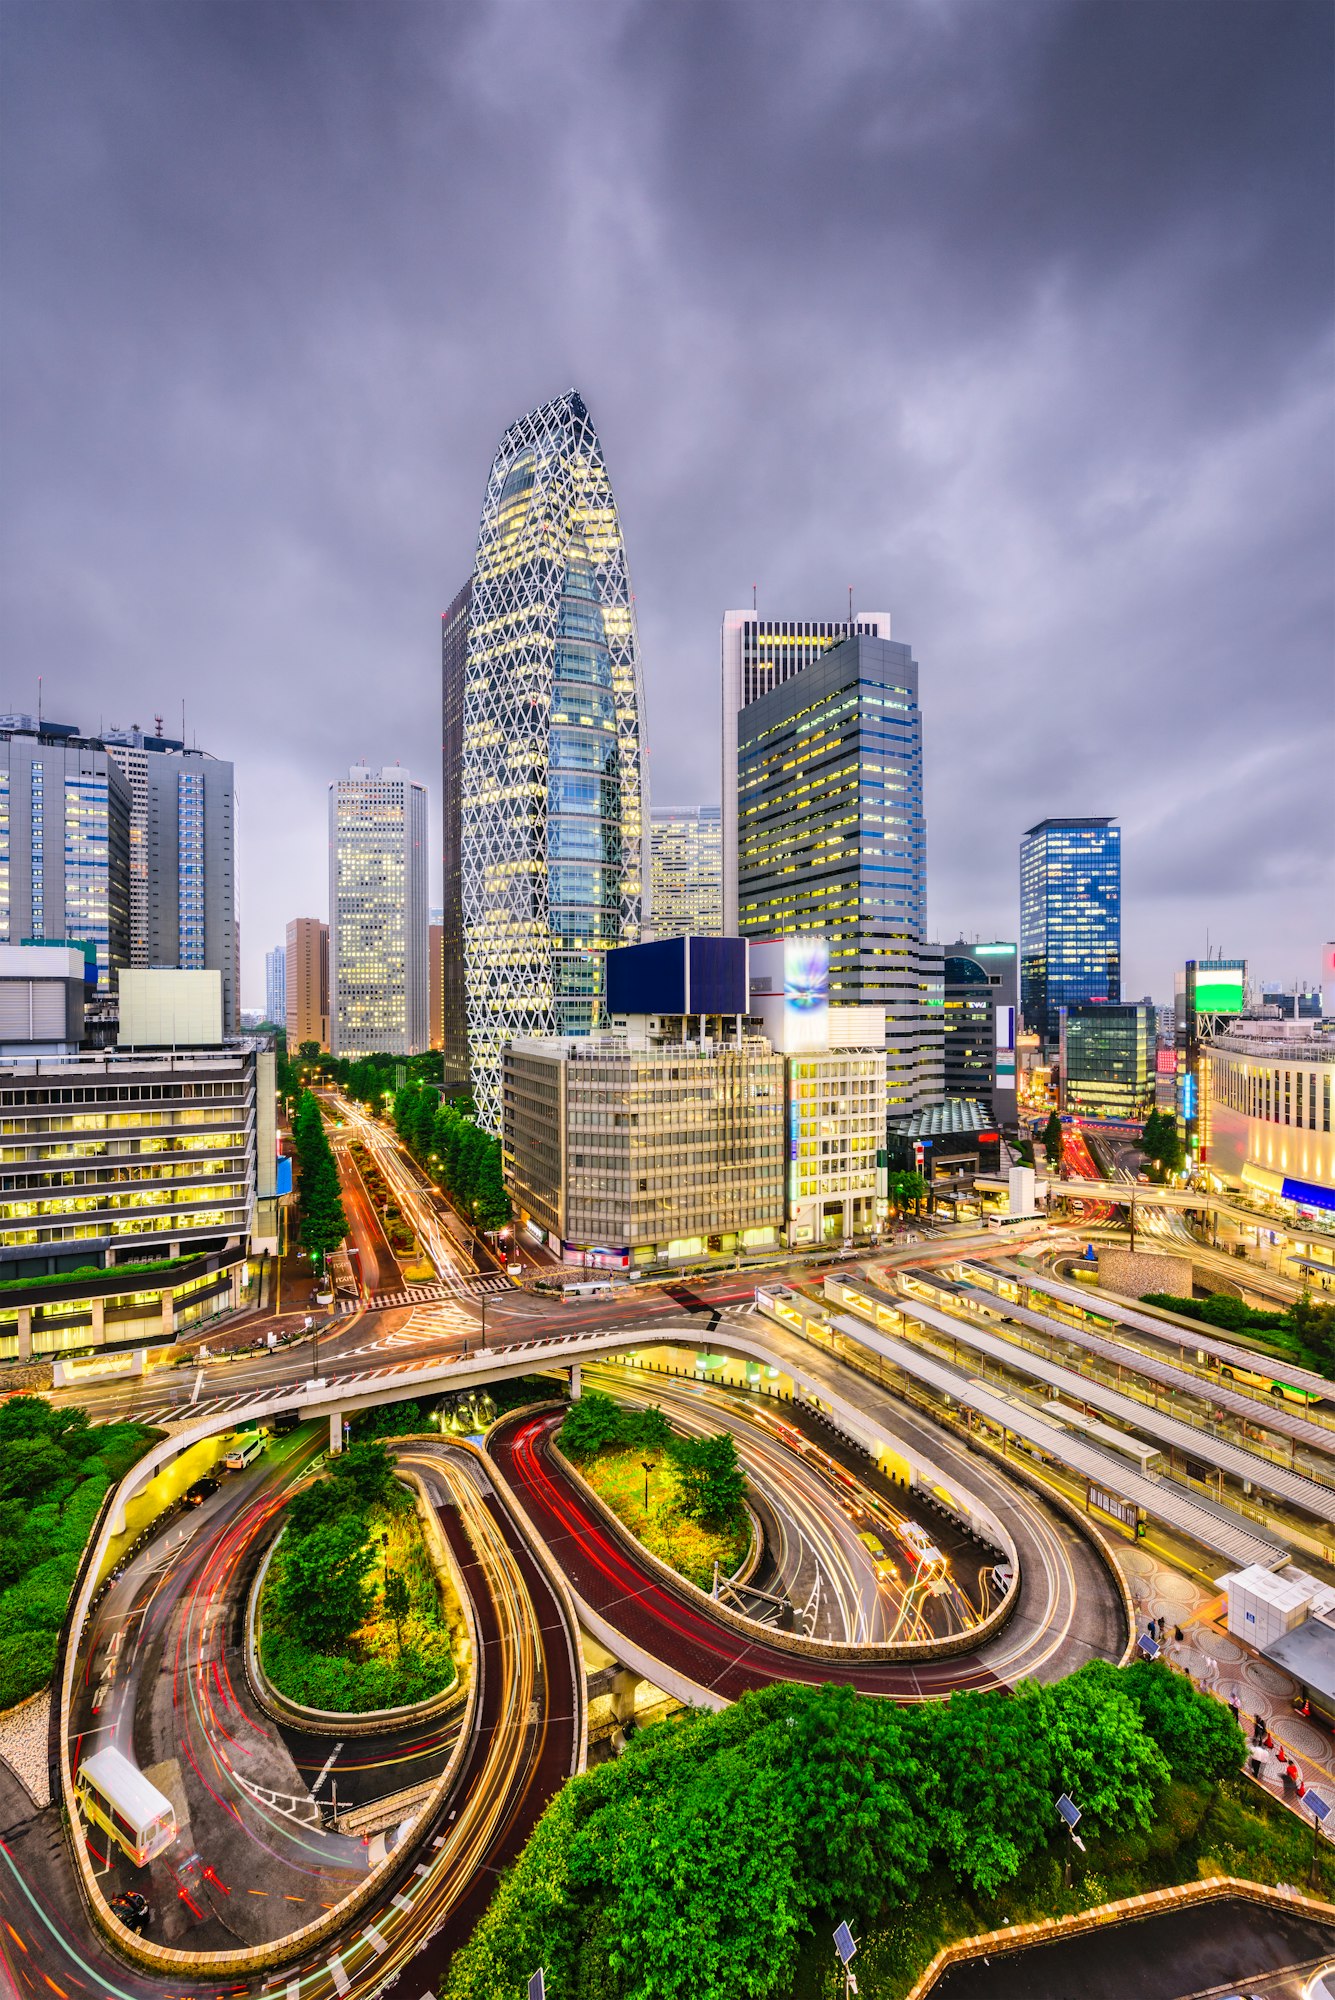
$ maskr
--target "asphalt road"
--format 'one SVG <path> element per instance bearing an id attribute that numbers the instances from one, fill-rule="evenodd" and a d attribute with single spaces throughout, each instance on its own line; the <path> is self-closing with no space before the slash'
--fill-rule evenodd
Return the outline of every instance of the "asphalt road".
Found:
<path id="1" fill-rule="evenodd" d="M 989 1688 L 1008 1684 L 1000 1665 L 1055 1653 L 1047 1627 L 1054 1612 L 1060 1624 L 1065 1597 L 1060 1569 L 1047 1569 L 1048 1613 L 1035 1634 L 1028 1619 L 1013 1632 L 1014 1623 L 985 1649 L 949 1659 L 897 1664 L 807 1661 L 761 1639 L 744 1638 L 649 1568 L 635 1544 L 596 1515 L 548 1448 L 560 1414 L 502 1422 L 492 1433 L 487 1447 L 578 1596 L 635 1646 L 703 1688 L 732 1701 L 745 1690 L 783 1679 L 818 1684 L 830 1680 L 900 1700 L 939 1698 L 958 1688 Z M 1117 1657 L 1124 1637 L 1119 1616 L 1106 1624 L 1107 1656 Z M 1034 1580 L 1044 1579 L 1045 1570 L 1035 1553 Z M 1105 1576 L 1104 1600 L 1113 1592 Z"/>
<path id="2" fill-rule="evenodd" d="M 336 1943 L 300 1956 L 279 1979 L 156 1978 L 121 1963 L 85 1921 L 56 1806 L 35 1814 L 22 1789 L 0 1772 L 0 1990 L 31 2000 L 182 2000 L 217 2000 L 277 1989 L 299 1979 L 302 2000 L 369 2000 L 400 1976 L 410 2000 L 437 1978 L 492 1890 L 497 1869 L 513 1861 L 550 1797 L 579 1762 L 580 1665 L 576 1633 L 568 1629 L 556 1595 L 529 1554 L 478 1460 L 445 1445 L 418 1455 L 417 1469 L 430 1479 L 444 1529 L 463 1563 L 479 1633 L 481 1713 L 470 1751 L 433 1822 L 423 1826 L 367 1912 L 350 1922 Z M 227 1530 L 202 1541 L 201 1552 L 216 1554 Z"/>
<path id="3" fill-rule="evenodd" d="M 1316 1965 L 1335 1955 L 1335 1928 L 1248 1902 L 1219 1902 L 1141 1920 L 1060 1943 L 980 1960 L 949 1970 L 933 1989 L 933 2000 L 1059 2000 L 1190 2000 L 1253 1991 L 1269 2000 L 1299 2000 L 1304 1981 Z"/>

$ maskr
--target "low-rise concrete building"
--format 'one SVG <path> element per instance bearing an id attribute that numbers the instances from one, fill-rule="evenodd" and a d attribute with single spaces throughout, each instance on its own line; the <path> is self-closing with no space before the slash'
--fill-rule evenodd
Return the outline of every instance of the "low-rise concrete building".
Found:
<path id="1" fill-rule="evenodd" d="M 541 1237 L 567 1261 L 619 1268 L 779 1244 L 784 1229 L 784 1062 L 765 1039 L 714 1018 L 694 1040 L 681 1033 L 683 1023 L 659 1023 L 658 1034 L 516 1039 L 504 1049 L 502 1069 L 502 1139 L 506 1178 L 520 1226 Z"/>

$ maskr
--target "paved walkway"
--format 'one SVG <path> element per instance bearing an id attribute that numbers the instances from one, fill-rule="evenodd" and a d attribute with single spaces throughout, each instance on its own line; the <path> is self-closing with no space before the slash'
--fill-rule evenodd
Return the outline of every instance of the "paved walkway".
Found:
<path id="1" fill-rule="evenodd" d="M 1292 1707 L 1299 1686 L 1291 1676 L 1226 1631 L 1226 1598 L 1160 1562 L 1143 1547 L 1121 1551 L 1142 1631 L 1150 1617 L 1166 1619 L 1165 1658 L 1222 1701 L 1237 1701 L 1244 1730 L 1250 1739 L 1253 1717 L 1263 1715 L 1276 1746 L 1290 1753 L 1305 1780 L 1335 1805 L 1335 1739 L 1316 1719 L 1302 1719 Z M 1262 1777 L 1276 1797 L 1283 1797 L 1280 1760 L 1273 1754 Z M 1180 1643 L 1173 1638 L 1175 1626 L 1184 1632 Z"/>

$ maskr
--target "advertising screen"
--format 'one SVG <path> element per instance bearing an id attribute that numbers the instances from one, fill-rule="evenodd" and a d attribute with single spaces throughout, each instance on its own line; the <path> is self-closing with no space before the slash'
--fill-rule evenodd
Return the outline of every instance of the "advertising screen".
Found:
<path id="1" fill-rule="evenodd" d="M 826 1047 L 828 1031 L 829 975 L 829 943 L 822 937 L 791 936 L 784 939 L 784 1009 L 785 1047 L 789 1052 Z"/>
<path id="2" fill-rule="evenodd" d="M 1241 1013 L 1245 1003 L 1245 971 L 1243 967 L 1199 966 L 1196 975 L 1195 1004 L 1198 1013 Z"/>

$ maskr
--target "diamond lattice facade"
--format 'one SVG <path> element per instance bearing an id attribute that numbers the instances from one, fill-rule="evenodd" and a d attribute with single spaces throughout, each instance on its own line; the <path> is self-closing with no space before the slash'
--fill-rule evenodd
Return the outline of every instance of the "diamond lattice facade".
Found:
<path id="1" fill-rule="evenodd" d="M 603 1023 L 603 958 L 609 947 L 638 940 L 641 922 L 643 817 L 642 680 L 625 551 L 601 446 L 581 397 L 573 391 L 513 424 L 502 439 L 488 482 L 470 598 L 460 751 L 459 846 L 467 1038 L 473 1092 L 482 1124 L 499 1130 L 501 1050 L 512 1037 L 587 1034 Z"/>

